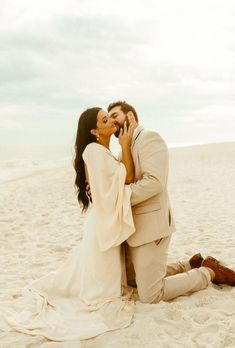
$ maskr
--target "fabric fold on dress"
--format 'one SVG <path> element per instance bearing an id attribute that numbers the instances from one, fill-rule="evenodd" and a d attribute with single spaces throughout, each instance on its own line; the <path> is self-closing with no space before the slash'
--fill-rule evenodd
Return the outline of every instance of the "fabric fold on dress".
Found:
<path id="1" fill-rule="evenodd" d="M 77 341 L 87 339 L 111 330 L 124 328 L 130 325 L 132 321 L 135 307 L 131 291 L 123 292 L 123 255 L 120 244 L 135 232 L 130 203 L 130 189 L 125 183 L 126 172 L 124 165 L 116 160 L 108 149 L 98 144 L 89 144 L 82 155 L 87 166 L 92 193 L 93 204 L 88 210 L 85 222 L 83 239 L 79 243 L 72 251 L 66 262 L 55 271 L 33 281 L 25 287 L 10 301 L 0 301 L 0 346 L 7 346 L 7 333 L 18 332 L 33 336 L 43 337 L 47 340 L 60 342 L 67 341 Z"/>

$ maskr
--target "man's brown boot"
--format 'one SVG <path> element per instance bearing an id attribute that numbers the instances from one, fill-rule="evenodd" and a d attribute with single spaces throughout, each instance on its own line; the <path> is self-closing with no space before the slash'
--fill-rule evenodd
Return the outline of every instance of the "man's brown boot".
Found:
<path id="1" fill-rule="evenodd" d="M 198 268 L 201 267 L 203 260 L 203 258 L 201 254 L 199 253 L 194 255 L 189 259 L 189 262 L 192 269 L 194 268 Z"/>
<path id="2" fill-rule="evenodd" d="M 235 271 L 224 266 L 217 260 L 214 258 L 210 256 L 209 256 L 202 262 L 202 266 L 207 267 L 213 270 L 215 274 L 215 278 L 211 281 L 216 284 L 224 284 L 232 286 L 235 286 Z"/>

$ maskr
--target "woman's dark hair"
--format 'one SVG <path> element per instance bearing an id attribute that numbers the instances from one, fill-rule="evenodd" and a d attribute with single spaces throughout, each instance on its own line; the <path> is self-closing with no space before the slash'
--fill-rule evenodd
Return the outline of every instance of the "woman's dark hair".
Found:
<path id="1" fill-rule="evenodd" d="M 74 167 L 76 172 L 75 185 L 77 189 L 77 196 L 79 204 L 82 206 L 82 212 L 86 211 L 89 205 L 89 199 L 86 192 L 86 184 L 85 169 L 84 162 L 82 156 L 83 152 L 88 144 L 96 141 L 96 136 L 92 135 L 90 131 L 97 128 L 97 118 L 98 112 L 102 109 L 98 107 L 93 107 L 95 108 L 90 108 L 84 111 L 81 115 L 78 121 L 78 125 L 76 138 L 75 145 L 75 152 Z"/>

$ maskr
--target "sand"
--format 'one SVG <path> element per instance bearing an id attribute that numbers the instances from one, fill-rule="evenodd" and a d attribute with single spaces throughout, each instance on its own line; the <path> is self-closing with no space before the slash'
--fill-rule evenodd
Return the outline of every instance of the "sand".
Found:
<path id="1" fill-rule="evenodd" d="M 82 237 L 84 217 L 80 214 L 73 183 L 74 179 L 72 164 L 65 167 L 45 170 L 25 177 L 0 184 L 0 262 L 1 266 L 0 279 L 0 301 L 11 300 L 13 293 L 29 282 L 57 268 L 66 258 Z M 169 191 L 177 228 L 173 236 L 169 253 L 169 261 L 187 259 L 193 254 L 200 251 L 204 256 L 212 255 L 235 269 L 235 143 L 225 143 L 170 149 L 170 166 Z M 133 324 L 128 328 L 107 333 L 81 343 L 81 348 L 122 348 L 189 347 L 212 348 L 235 347 L 235 288 L 227 286 L 218 286 L 211 284 L 208 288 L 188 296 L 182 296 L 172 301 L 151 305 L 136 303 L 136 312 Z M 0 339 L 0 348 L 27 347 L 79 347 L 79 342 L 61 343 L 46 342 L 43 338 L 13 333 Z"/>

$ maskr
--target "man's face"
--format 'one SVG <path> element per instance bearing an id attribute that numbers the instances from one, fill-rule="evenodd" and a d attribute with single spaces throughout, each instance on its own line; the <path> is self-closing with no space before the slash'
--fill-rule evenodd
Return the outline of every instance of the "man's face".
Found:
<path id="1" fill-rule="evenodd" d="M 111 119 L 112 118 L 116 127 L 117 127 L 117 131 L 114 133 L 116 137 L 118 137 L 120 132 L 120 129 L 123 129 L 125 120 L 127 124 L 127 127 L 129 127 L 129 121 L 127 115 L 121 110 L 121 106 L 117 106 L 113 108 L 109 111 L 109 115 Z"/>

